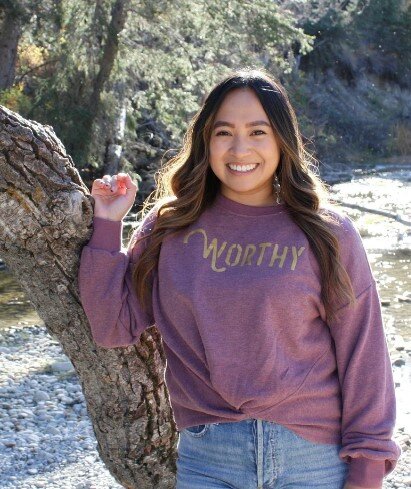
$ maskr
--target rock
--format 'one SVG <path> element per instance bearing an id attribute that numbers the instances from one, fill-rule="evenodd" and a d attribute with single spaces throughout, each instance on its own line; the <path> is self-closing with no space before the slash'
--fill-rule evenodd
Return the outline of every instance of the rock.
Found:
<path id="1" fill-rule="evenodd" d="M 48 393 L 44 391 L 36 391 L 33 396 L 33 400 L 37 402 L 50 400 L 50 397 Z"/>
<path id="2" fill-rule="evenodd" d="M 85 401 L 81 388 L 76 377 L 60 380 L 61 372 L 73 372 L 73 367 L 68 358 L 62 357 L 61 351 L 44 327 L 29 327 L 12 332 L 0 329 L 1 367 L 8 375 L 1 379 L 0 424 L 0 451 L 1 479 L 0 486 L 5 489 L 30 489 L 45 487 L 49 489 L 73 488 L 78 487 L 84 488 L 91 484 L 102 489 L 121 489 L 103 465 L 97 452 L 95 438 L 87 412 Z M 45 371 L 43 361 L 45 356 L 51 358 L 49 369 Z M 65 467 L 63 462 L 70 460 L 70 467 Z M 8 345 L 12 343 L 19 345 L 24 343 L 25 347 Z M 87 473 L 83 470 L 87 465 Z"/>
<path id="3" fill-rule="evenodd" d="M 405 365 L 405 359 L 403 358 L 400 358 L 396 359 L 393 363 L 394 366 L 401 366 Z"/>
<path id="4" fill-rule="evenodd" d="M 74 368 L 72 364 L 69 360 L 64 360 L 62 361 L 57 361 L 53 363 L 50 367 L 53 373 L 54 372 L 59 373 L 74 372 Z"/>
<path id="5" fill-rule="evenodd" d="M 399 302 L 404 302 L 411 303 L 411 292 L 407 291 L 408 292 L 405 292 L 401 295 L 396 297 Z"/>
<path id="6" fill-rule="evenodd" d="M 2 439 L 2 442 L 6 447 L 11 448 L 16 446 L 16 442 L 13 440 L 8 439 L 4 439 L 3 441 Z"/>

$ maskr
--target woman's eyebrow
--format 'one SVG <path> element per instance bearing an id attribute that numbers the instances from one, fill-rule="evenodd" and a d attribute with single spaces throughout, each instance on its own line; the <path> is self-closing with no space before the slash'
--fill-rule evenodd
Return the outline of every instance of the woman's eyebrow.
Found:
<path id="1" fill-rule="evenodd" d="M 246 124 L 246 127 L 257 126 L 262 125 L 266 126 L 271 127 L 270 124 L 265 121 L 261 120 L 260 121 L 256 121 L 250 122 Z M 221 126 L 235 127 L 235 125 L 229 122 L 225 121 L 218 121 L 213 125 L 213 129 L 214 129 Z"/>

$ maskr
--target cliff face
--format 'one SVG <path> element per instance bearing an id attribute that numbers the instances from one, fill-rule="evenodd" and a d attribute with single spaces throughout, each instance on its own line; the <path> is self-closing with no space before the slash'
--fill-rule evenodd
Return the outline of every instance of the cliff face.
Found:
<path id="1" fill-rule="evenodd" d="M 411 153 L 411 38 L 409 34 L 411 27 L 411 4 L 405 0 L 370 0 L 363 2 L 356 0 L 343 2 L 309 2 L 301 11 L 295 2 L 283 2 L 293 9 L 305 33 L 315 36 L 313 50 L 298 60 L 299 78 L 293 86 L 306 137 L 313 138 L 320 159 L 327 161 L 357 162 L 394 157 L 407 158 Z"/>

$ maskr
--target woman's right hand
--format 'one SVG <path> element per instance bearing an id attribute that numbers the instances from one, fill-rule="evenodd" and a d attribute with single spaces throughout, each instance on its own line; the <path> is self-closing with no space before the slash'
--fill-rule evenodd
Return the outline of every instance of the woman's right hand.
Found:
<path id="1" fill-rule="evenodd" d="M 91 192 L 95 202 L 94 207 L 94 216 L 114 221 L 121 221 L 127 214 L 134 204 L 136 195 L 138 190 L 138 185 L 133 181 L 128 173 L 119 173 L 113 176 L 105 175 L 100 179 L 94 179 Z"/>

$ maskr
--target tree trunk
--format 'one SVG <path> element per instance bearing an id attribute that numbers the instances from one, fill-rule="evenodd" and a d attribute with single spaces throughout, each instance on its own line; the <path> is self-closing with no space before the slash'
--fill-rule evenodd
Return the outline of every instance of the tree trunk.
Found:
<path id="1" fill-rule="evenodd" d="M 17 57 L 17 50 L 22 31 L 21 19 L 15 13 L 12 9 L 5 9 L 0 18 L 0 90 L 7 89 L 13 85 L 15 76 L 15 69 Z"/>
<path id="2" fill-rule="evenodd" d="M 375 209 L 364 206 L 357 204 L 349 203 L 333 198 L 332 201 L 341 206 L 346 207 L 357 209 L 366 212 L 374 214 L 379 215 L 393 219 L 407 226 L 411 226 L 411 221 L 398 214 L 395 214 L 389 211 L 379 209 Z"/>
<path id="3" fill-rule="evenodd" d="M 48 329 L 60 342 L 65 353 L 71 360 L 79 377 L 98 444 L 99 454 L 116 480 L 126 488 L 171 488 L 175 486 L 177 431 L 164 378 L 165 360 L 161 337 L 154 325 L 142 334 L 140 343 L 126 348 L 103 349 L 94 344 L 87 319 L 80 303 L 77 280 L 80 251 L 92 235 L 93 199 L 80 177 L 72 161 L 50 126 L 42 126 L 0 106 L 0 254 L 21 285 Z"/>
<path id="4" fill-rule="evenodd" d="M 124 91 L 124 87 L 121 86 L 114 89 L 117 94 L 118 106 L 116 116 L 114 122 L 109 129 L 106 142 L 106 150 L 104 160 L 103 174 L 113 175 L 118 173 L 120 169 L 120 165 L 126 123 L 127 107 L 127 100 Z"/>
<path id="5" fill-rule="evenodd" d="M 93 133 L 93 125 L 99 113 L 101 98 L 101 94 L 106 83 L 110 77 L 118 51 L 119 45 L 119 35 L 124 28 L 128 13 L 126 0 L 115 0 L 111 13 L 111 18 L 110 23 L 107 29 L 107 38 L 104 47 L 102 56 L 99 65 L 99 70 L 93 84 L 93 89 L 89 99 L 87 108 L 88 116 L 85 122 L 84 127 L 85 134 L 79 147 L 80 153 L 86 156 L 88 152 Z"/>
<path id="6" fill-rule="evenodd" d="M 124 28 L 128 12 L 126 8 L 127 0 L 116 0 L 113 6 L 111 14 L 111 20 L 109 25 L 107 38 L 100 64 L 100 68 L 94 83 L 93 91 L 90 98 L 90 110 L 97 113 L 100 101 L 100 96 L 103 89 L 104 85 L 109 78 L 117 55 L 119 41 L 118 39 L 119 35 Z"/>

